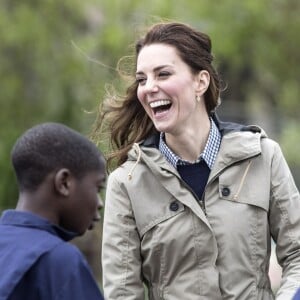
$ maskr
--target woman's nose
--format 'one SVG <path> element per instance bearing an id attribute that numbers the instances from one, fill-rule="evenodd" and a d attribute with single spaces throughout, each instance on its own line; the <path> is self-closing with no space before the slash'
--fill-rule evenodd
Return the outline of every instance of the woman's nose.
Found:
<path id="1" fill-rule="evenodd" d="M 158 90 L 158 84 L 156 80 L 152 79 L 148 79 L 146 82 L 145 87 L 145 92 L 150 93 L 157 92 Z"/>

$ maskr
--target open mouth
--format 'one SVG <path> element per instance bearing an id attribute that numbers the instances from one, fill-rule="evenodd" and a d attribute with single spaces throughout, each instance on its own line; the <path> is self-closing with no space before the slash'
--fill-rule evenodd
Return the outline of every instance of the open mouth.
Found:
<path id="1" fill-rule="evenodd" d="M 159 100 L 150 103 L 150 106 L 154 112 L 154 114 L 160 113 L 169 110 L 172 104 L 170 100 Z"/>

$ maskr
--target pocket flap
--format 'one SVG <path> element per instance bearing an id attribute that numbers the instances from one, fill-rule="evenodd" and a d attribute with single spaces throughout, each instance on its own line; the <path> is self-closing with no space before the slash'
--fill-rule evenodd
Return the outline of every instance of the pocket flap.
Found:
<path id="1" fill-rule="evenodd" d="M 249 168 L 253 167 L 253 163 L 250 167 L 249 161 L 248 161 L 241 164 L 232 166 L 225 170 L 219 177 L 219 199 L 225 200 L 252 205 L 262 208 L 267 211 L 269 210 L 270 188 L 270 184 L 268 180 L 268 176 L 260 176 L 260 169 L 254 172 Z"/>

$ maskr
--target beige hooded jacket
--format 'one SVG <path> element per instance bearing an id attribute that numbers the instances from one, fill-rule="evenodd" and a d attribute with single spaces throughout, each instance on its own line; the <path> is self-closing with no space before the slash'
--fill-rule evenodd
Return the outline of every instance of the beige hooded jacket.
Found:
<path id="1" fill-rule="evenodd" d="M 188 300 L 204 299 L 265 300 L 274 299 L 271 289 L 268 273 L 272 237 L 277 244 L 276 251 L 278 260 L 283 269 L 283 277 L 276 299 L 281 300 L 291 299 L 300 283 L 300 196 L 278 144 L 271 140 L 257 127 L 244 128 L 224 123 L 219 125 L 222 136 L 222 143 L 215 163 L 209 177 L 205 192 L 204 204 L 201 204 L 173 167 L 164 158 L 151 141 L 134 145 L 128 156 L 128 161 L 111 173 L 108 180 L 105 207 L 102 250 L 103 282 L 105 300 L 132 299 L 145 299 L 145 285 L 149 299 Z"/>

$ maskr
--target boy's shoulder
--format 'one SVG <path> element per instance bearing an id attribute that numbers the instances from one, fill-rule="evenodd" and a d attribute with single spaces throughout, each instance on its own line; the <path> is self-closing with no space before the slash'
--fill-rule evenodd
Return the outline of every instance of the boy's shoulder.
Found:
<path id="1" fill-rule="evenodd" d="M 35 278 L 37 278 L 43 282 L 52 282 L 57 287 L 61 286 L 61 283 L 66 283 L 71 281 L 76 282 L 80 281 L 83 278 L 92 278 L 91 273 L 92 275 L 91 269 L 85 257 L 79 249 L 74 245 L 68 242 L 63 242 L 52 249 L 46 253 L 42 256 L 40 258 L 32 268 L 31 272 Z"/>
<path id="2" fill-rule="evenodd" d="M 69 265 L 70 266 L 74 267 L 74 264 L 80 264 L 83 262 L 85 262 L 85 258 L 79 249 L 74 245 L 69 242 L 64 242 L 59 244 L 50 251 L 45 254 L 43 258 L 43 260 L 49 262 L 52 266 L 55 262 L 55 264 L 61 264 L 65 266 L 65 267 Z"/>

